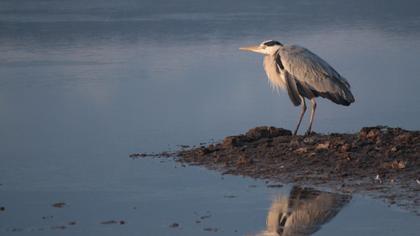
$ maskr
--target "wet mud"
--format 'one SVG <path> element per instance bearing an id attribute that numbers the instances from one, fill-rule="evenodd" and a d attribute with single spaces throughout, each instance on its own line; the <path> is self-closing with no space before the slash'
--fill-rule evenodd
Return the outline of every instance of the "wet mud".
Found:
<path id="1" fill-rule="evenodd" d="M 222 141 L 197 147 L 184 147 L 174 153 L 163 152 L 160 157 L 176 156 L 177 161 L 187 164 L 204 166 L 211 169 L 220 171 L 224 174 L 239 175 L 268 180 L 274 186 L 280 183 L 288 183 L 325 188 L 344 193 L 360 193 L 385 200 L 390 206 L 394 204 L 420 215 L 420 132 L 380 126 L 362 128 L 359 132 L 351 134 L 312 134 L 308 136 L 293 136 L 289 130 L 279 128 L 262 126 L 254 128 L 244 134 L 226 137 Z M 147 154 L 131 154 L 133 158 L 150 156 Z M 152 154 L 156 157 L 160 154 Z"/>

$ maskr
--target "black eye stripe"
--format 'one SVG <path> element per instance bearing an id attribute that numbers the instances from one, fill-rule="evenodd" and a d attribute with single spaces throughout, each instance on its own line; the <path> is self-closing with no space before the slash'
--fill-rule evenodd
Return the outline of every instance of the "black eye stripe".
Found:
<path id="1" fill-rule="evenodd" d="M 270 41 L 263 43 L 263 44 L 267 46 L 282 45 L 282 44 L 277 41 Z"/>

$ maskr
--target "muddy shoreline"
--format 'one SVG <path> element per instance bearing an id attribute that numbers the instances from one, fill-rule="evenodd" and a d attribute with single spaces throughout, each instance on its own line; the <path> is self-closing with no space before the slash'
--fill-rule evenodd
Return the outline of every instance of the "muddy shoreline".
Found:
<path id="1" fill-rule="evenodd" d="M 226 137 L 220 142 L 190 148 L 184 147 L 174 153 L 165 152 L 151 155 L 158 157 L 171 157 L 175 156 L 177 161 L 192 165 L 199 165 L 222 172 L 223 174 L 240 175 L 282 183 L 290 183 L 331 189 L 338 192 L 349 193 L 359 193 L 384 200 L 389 204 L 398 206 L 420 215 L 420 132 L 380 126 L 362 128 L 359 132 L 351 134 L 313 134 L 309 136 L 292 136 L 290 131 L 279 128 L 262 126 L 251 129 L 244 134 Z M 150 156 L 150 154 L 137 153 L 129 156 L 134 158 Z"/>

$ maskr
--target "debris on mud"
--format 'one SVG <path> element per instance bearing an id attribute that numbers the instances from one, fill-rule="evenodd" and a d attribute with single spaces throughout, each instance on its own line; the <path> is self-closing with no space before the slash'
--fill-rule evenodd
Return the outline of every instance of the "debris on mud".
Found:
<path id="1" fill-rule="evenodd" d="M 212 216 L 210 214 L 206 215 L 200 216 L 201 221 L 202 220 L 210 218 Z"/>
<path id="2" fill-rule="evenodd" d="M 180 225 L 177 223 L 173 223 L 168 226 L 171 228 L 178 228 Z"/>
<path id="3" fill-rule="evenodd" d="M 134 153 L 129 155 L 130 158 L 134 159 L 138 158 L 153 157 L 171 157 L 177 154 L 173 152 L 163 152 L 161 153 Z"/>
<path id="4" fill-rule="evenodd" d="M 216 228 L 206 227 L 208 228 L 204 228 L 203 230 L 209 232 L 218 232 L 219 230 L 220 229 Z"/>
<path id="5" fill-rule="evenodd" d="M 52 204 L 53 207 L 57 208 L 61 208 L 65 206 L 66 204 L 63 202 L 60 202 Z"/>
<path id="6" fill-rule="evenodd" d="M 211 169 L 219 170 L 224 174 L 240 175 L 269 180 L 279 183 L 291 183 L 332 188 L 338 191 L 349 193 L 364 193 L 387 200 L 389 196 L 393 196 L 389 204 L 395 204 L 420 214 L 420 184 L 420 132 L 380 126 L 362 128 L 359 132 L 351 134 L 312 134 L 308 136 L 293 136 L 289 130 L 279 128 L 263 126 L 254 128 L 243 134 L 224 138 L 221 142 L 188 149 L 184 148 L 171 155 L 177 157 L 177 161 L 192 165 L 201 165 Z M 172 154 L 164 151 L 160 157 L 168 157 Z"/>
<path id="7" fill-rule="evenodd" d="M 75 221 L 72 221 L 68 222 L 68 225 L 72 225 L 72 226 L 77 224 L 77 222 Z"/>
<path id="8" fill-rule="evenodd" d="M 65 225 L 59 225 L 57 226 L 52 226 L 51 229 L 54 230 L 58 229 L 59 230 L 63 230 L 67 228 Z"/>
<path id="9" fill-rule="evenodd" d="M 285 185 L 279 184 L 270 184 L 266 186 L 269 188 L 280 188 L 284 186 Z"/>
<path id="10" fill-rule="evenodd" d="M 103 221 L 99 223 L 107 225 L 114 224 L 118 224 L 122 225 L 126 223 L 124 220 L 110 220 L 106 221 Z"/>

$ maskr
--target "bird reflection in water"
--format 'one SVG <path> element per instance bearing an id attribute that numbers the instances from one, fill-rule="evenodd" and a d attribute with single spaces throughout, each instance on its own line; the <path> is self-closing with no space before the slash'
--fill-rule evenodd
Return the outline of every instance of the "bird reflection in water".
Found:
<path id="1" fill-rule="evenodd" d="M 266 230 L 263 231 L 257 234 L 257 236 L 304 236 L 313 234 L 320 229 L 322 225 L 326 223 L 336 216 L 341 209 L 350 201 L 351 196 L 336 193 L 324 192 L 310 188 L 306 188 L 294 186 L 291 191 L 289 197 L 281 196 L 274 200 L 268 213 L 266 225 Z"/>

